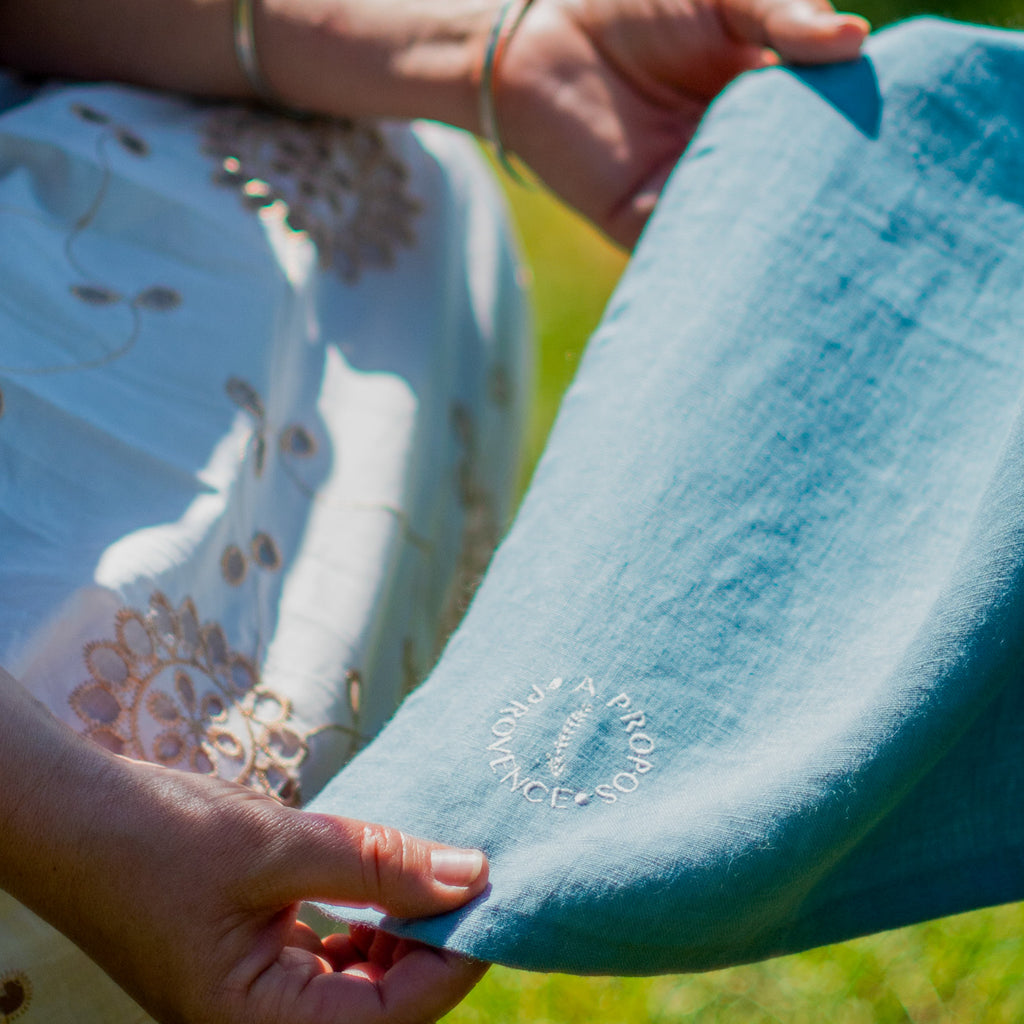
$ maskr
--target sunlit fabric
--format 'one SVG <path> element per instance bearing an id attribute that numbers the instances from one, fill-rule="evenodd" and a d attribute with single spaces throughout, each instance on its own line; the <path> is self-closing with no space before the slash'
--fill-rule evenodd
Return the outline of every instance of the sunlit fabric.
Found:
<path id="1" fill-rule="evenodd" d="M 528 496 L 468 615 L 433 674 L 373 744 L 313 805 L 489 853 L 492 889 L 465 911 L 420 923 L 384 922 L 389 929 L 486 959 L 533 969 L 619 973 L 695 970 L 755 959 L 1024 896 L 1024 691 L 1024 93 L 1024 36 L 926 19 L 878 34 L 861 62 L 817 71 L 773 69 L 743 77 L 714 106 L 675 175 L 585 357 Z"/>

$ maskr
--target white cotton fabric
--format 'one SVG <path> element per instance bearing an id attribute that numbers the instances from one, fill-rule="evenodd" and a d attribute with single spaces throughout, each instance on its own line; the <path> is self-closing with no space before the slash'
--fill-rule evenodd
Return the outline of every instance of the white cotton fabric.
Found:
<path id="1" fill-rule="evenodd" d="M 101 85 L 25 88 L 8 79 L 0 90 L 0 597 L 0 662 L 63 722 L 124 754 L 221 775 L 299 803 L 375 733 L 429 666 L 464 603 L 463 584 L 480 572 L 509 509 L 526 388 L 525 309 L 499 197 L 470 140 L 437 125 L 325 125 Z M 133 1022 L 142 1014 L 69 943 L 0 893 L 0 1019 L 35 1024 Z"/>

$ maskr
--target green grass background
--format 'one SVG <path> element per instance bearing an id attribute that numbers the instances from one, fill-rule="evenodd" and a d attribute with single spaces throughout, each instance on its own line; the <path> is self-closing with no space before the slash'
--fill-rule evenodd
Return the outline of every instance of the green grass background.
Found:
<path id="1" fill-rule="evenodd" d="M 479 1024 L 516 1021 L 544 1024 L 590 1021 L 600 1024 L 674 1024 L 678 1022 L 740 1024 L 779 1022 L 786 1024 L 998 1024 L 1024 1023 L 1024 903 L 981 911 L 766 962 L 706 974 L 645 979 L 572 978 L 558 975 L 534 975 L 495 967 L 462 1005 L 445 1018 L 447 1024 Z M 537 391 L 529 441 L 529 463 L 539 454 L 565 388 L 626 259 L 579 220 L 540 191 L 525 191 L 513 185 L 508 189 L 531 272 L 538 330 Z M 857 9 L 877 27 L 911 15 L 929 13 L 1004 26 L 1024 26 L 1024 0 L 1015 3 L 961 0 L 937 6 L 869 0 Z"/>

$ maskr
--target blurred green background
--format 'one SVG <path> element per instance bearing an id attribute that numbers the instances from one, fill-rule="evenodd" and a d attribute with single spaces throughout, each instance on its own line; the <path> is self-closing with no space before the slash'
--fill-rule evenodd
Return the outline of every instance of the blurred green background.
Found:
<path id="1" fill-rule="evenodd" d="M 981 911 L 776 960 L 707 974 L 646 979 L 571 978 L 557 975 L 533 975 L 494 967 L 468 999 L 445 1019 L 448 1024 L 479 1024 L 512 1021 L 546 1024 L 592 1021 L 596 1024 L 666 1024 L 679 1022 L 741 1024 L 776 1022 L 783 1024 L 983 1024 L 1022 1024 L 1024 1020 L 1024 908 L 1023 904 Z M 528 463 L 536 459 L 582 350 L 625 263 L 625 257 L 541 191 L 508 186 L 533 284 L 538 333 L 537 392 L 529 442 Z M 906 17 L 926 13 L 1008 27 L 1024 27 L 1024 1 L 954 0 L 937 6 L 870 0 L 857 8 L 876 28 Z"/>

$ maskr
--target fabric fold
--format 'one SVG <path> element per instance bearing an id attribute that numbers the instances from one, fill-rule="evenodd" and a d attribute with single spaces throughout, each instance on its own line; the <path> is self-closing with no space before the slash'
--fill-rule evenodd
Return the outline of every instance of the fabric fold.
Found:
<path id="1" fill-rule="evenodd" d="M 1024 350 L 1020 344 L 1024 305 L 1024 107 L 1010 85 L 1024 74 L 1024 35 L 926 19 L 877 34 L 862 61 L 821 72 L 772 69 L 741 78 L 716 102 L 675 174 L 587 353 L 518 518 L 437 668 L 374 743 L 325 789 L 311 809 L 385 822 L 442 841 L 483 848 L 491 859 L 491 890 L 463 912 L 422 922 L 384 921 L 374 912 L 332 911 L 484 959 L 532 969 L 629 974 L 705 969 L 795 950 L 1024 895 L 1024 829 L 1019 820 L 1024 590 Z"/>

